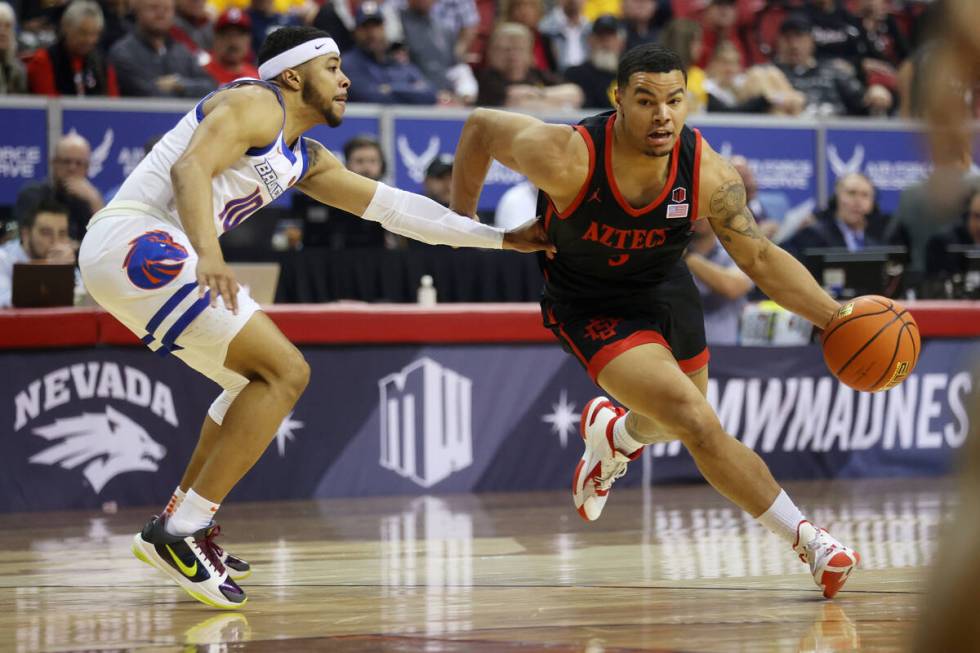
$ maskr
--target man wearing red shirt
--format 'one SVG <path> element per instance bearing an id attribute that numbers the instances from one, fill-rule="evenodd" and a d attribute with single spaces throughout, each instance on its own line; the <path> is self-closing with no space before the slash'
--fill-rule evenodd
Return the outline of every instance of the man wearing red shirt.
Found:
<path id="1" fill-rule="evenodd" d="M 211 61 L 204 68 L 212 76 L 219 85 L 227 83 L 241 77 L 258 77 L 258 70 L 250 63 L 251 53 L 251 21 L 248 15 L 238 8 L 230 8 L 221 14 L 214 27 L 214 48 L 211 54 Z"/>
<path id="2" fill-rule="evenodd" d="M 61 35 L 58 41 L 50 47 L 36 52 L 27 67 L 29 91 L 33 94 L 56 96 L 119 96 L 119 89 L 114 68 L 96 48 L 104 26 L 104 18 L 99 5 L 90 0 L 77 0 L 68 6 L 61 19 Z"/>

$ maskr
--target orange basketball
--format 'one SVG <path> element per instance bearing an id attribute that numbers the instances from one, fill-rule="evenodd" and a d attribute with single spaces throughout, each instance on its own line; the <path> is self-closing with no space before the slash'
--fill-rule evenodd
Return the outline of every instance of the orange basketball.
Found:
<path id="1" fill-rule="evenodd" d="M 843 305 L 823 333 L 822 342 L 824 359 L 829 369 L 840 382 L 856 390 L 874 392 L 890 389 L 903 381 L 915 368 L 921 348 L 919 329 L 912 315 L 898 302 L 881 296 L 869 295 L 858 297 Z"/>

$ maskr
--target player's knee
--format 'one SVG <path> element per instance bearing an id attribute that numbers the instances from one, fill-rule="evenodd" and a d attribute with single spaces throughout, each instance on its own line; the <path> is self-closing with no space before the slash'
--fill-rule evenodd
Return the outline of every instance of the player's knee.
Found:
<path id="1" fill-rule="evenodd" d="M 674 429 L 688 450 L 708 453 L 716 447 L 720 438 L 726 436 L 716 416 L 706 402 L 693 402 L 689 405 L 677 407 L 678 416 Z"/>
<path id="2" fill-rule="evenodd" d="M 295 401 L 300 397 L 305 390 L 310 380 L 311 369 L 304 356 L 297 351 L 294 355 L 289 357 L 280 374 L 280 381 Z"/>

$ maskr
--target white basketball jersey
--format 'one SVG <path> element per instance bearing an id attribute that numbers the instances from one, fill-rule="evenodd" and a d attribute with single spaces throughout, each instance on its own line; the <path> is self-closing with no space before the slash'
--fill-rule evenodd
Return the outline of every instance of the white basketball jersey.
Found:
<path id="1" fill-rule="evenodd" d="M 214 223 L 218 236 L 239 225 L 257 210 L 274 200 L 303 177 L 307 169 L 308 161 L 304 141 L 301 137 L 291 149 L 287 146 L 281 129 L 275 140 L 266 147 L 250 149 L 231 166 L 214 177 L 212 181 L 212 196 Z M 126 179 L 113 199 L 102 211 L 109 214 L 119 209 L 150 207 L 149 213 L 165 219 L 176 227 L 182 229 L 176 205 L 170 171 L 172 166 L 188 146 L 196 128 L 204 118 L 203 104 L 214 92 L 200 101 L 195 108 L 187 113 L 174 128 L 167 132 Z M 216 92 L 243 84 L 258 84 L 274 90 L 280 104 L 284 104 L 279 89 L 272 84 L 256 79 L 241 79 L 219 88 Z"/>

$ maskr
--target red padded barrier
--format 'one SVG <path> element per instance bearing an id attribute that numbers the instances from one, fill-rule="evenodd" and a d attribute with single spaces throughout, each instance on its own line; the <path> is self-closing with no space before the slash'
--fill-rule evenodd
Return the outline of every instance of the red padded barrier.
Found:
<path id="1" fill-rule="evenodd" d="M 542 325 L 539 307 L 535 304 L 445 304 L 423 309 L 414 305 L 338 303 L 319 305 L 281 305 L 269 307 L 265 310 L 290 340 L 299 345 L 381 343 L 468 343 L 553 342 L 553 337 Z M 138 339 L 110 315 L 100 310 L 67 308 L 63 309 L 17 309 L 0 311 L 0 349 L 47 348 L 105 345 L 137 345 Z M 980 337 L 980 301 L 921 301 L 906 303 L 918 322 L 923 337 Z"/>

